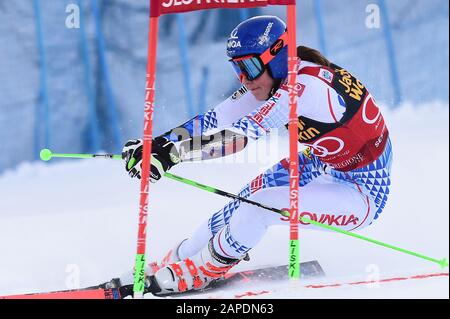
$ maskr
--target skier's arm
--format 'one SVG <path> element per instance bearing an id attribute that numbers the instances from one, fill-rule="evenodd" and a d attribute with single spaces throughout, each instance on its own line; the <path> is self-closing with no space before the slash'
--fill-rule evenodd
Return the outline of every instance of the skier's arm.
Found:
<path id="1" fill-rule="evenodd" d="M 254 97 L 245 87 L 241 87 L 236 91 L 227 99 L 212 109 L 201 115 L 197 116 L 177 127 L 163 134 L 163 137 L 175 143 L 183 161 L 202 160 L 221 157 L 238 152 L 246 146 L 247 142 L 247 137 L 228 129 L 233 123 L 243 116 L 256 108 L 261 102 L 257 101 Z"/>
<path id="2" fill-rule="evenodd" d="M 231 117 L 228 118 L 228 122 L 222 122 L 222 125 L 204 132 L 199 138 L 194 137 L 185 141 L 180 144 L 179 151 L 183 160 L 202 160 L 226 156 L 240 151 L 247 145 L 248 137 L 255 140 L 267 134 L 273 130 L 282 127 L 286 125 L 288 121 L 289 110 L 287 89 L 281 87 L 269 100 L 263 103 L 259 102 L 259 106 L 252 105 L 251 111 L 245 114 L 231 123 Z M 242 106 L 238 110 L 243 111 Z"/>
<path id="3" fill-rule="evenodd" d="M 245 87 L 241 87 L 226 100 L 204 114 L 199 115 L 166 133 L 153 139 L 150 178 L 152 182 L 158 181 L 168 169 L 182 161 L 204 160 L 214 158 L 221 157 L 238 152 L 247 146 L 247 137 L 238 133 L 224 129 L 256 107 L 259 103 Z M 142 151 L 143 145 L 142 139 L 128 141 L 122 151 L 122 157 L 125 162 L 125 169 L 131 177 L 141 178 Z"/>
<path id="4" fill-rule="evenodd" d="M 269 133 L 275 129 L 283 127 L 288 123 L 289 113 L 289 98 L 287 89 L 283 86 L 277 90 L 271 98 L 248 114 L 230 125 L 227 129 L 237 134 L 239 134 L 255 140 Z"/>
<path id="5" fill-rule="evenodd" d="M 209 131 L 227 127 L 254 109 L 260 104 L 246 88 L 242 86 L 229 97 L 219 104 L 205 113 L 197 116 L 161 135 L 163 137 L 174 142 L 181 142 L 192 138 L 195 136 L 200 136 L 204 135 Z"/>
<path id="6" fill-rule="evenodd" d="M 238 98 L 238 101 L 230 102 L 230 99 L 226 100 L 216 108 L 202 116 L 209 116 L 213 111 L 216 120 L 215 125 L 196 125 L 203 128 L 202 135 L 191 135 L 186 133 L 185 127 L 193 127 L 192 120 L 184 124 L 182 129 L 177 128 L 171 131 L 173 136 L 173 132 L 180 130 L 182 134 L 178 136 L 178 141 L 183 141 L 177 145 L 183 161 L 190 160 L 202 160 L 226 156 L 240 151 L 247 145 L 248 137 L 255 140 L 267 134 L 273 130 L 283 127 L 288 123 L 289 110 L 288 97 L 288 92 L 286 86 L 282 86 L 269 100 L 263 103 L 256 101 L 250 92 Z M 230 108 L 231 103 L 236 103 L 233 109 Z"/>

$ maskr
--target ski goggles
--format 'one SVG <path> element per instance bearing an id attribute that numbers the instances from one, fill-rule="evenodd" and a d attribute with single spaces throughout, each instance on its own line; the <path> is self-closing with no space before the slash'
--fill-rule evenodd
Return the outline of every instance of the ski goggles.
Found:
<path id="1" fill-rule="evenodd" d="M 258 78 L 263 74 L 265 70 L 265 66 L 287 45 L 287 32 L 285 32 L 265 51 L 259 55 L 248 55 L 240 57 L 233 58 L 229 60 L 233 67 L 241 82 L 242 82 L 244 75 L 250 82 Z"/>

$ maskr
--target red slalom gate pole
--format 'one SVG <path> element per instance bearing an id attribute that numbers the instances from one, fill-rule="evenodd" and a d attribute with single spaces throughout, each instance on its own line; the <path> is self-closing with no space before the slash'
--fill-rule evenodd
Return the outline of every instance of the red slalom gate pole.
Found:
<path id="1" fill-rule="evenodd" d="M 289 118 L 290 150 L 290 225 L 291 240 L 290 245 L 291 252 L 289 273 L 291 277 L 299 277 L 298 238 L 298 163 L 297 127 L 298 123 L 296 108 L 297 91 L 295 91 L 297 62 L 296 51 L 296 40 L 295 33 L 296 27 L 295 0 L 258 0 L 260 4 L 252 0 L 236 2 L 207 3 L 191 2 L 187 3 L 181 2 L 176 4 L 173 2 L 163 3 L 159 0 L 150 0 L 150 16 L 148 46 L 147 75 L 144 116 L 143 146 L 139 214 L 139 221 L 133 292 L 135 298 L 142 298 L 145 286 L 145 268 L 146 236 L 149 194 L 149 176 L 151 155 L 153 115 L 155 95 L 157 39 L 158 34 L 158 18 L 160 14 L 184 12 L 223 7 L 251 7 L 264 6 L 270 4 L 287 5 L 288 15 L 288 31 L 289 69 L 289 78 L 290 114 Z"/>
<path id="2" fill-rule="evenodd" d="M 294 4 L 287 5 L 288 29 L 288 73 L 289 95 L 289 105 L 290 109 L 288 130 L 289 130 L 290 159 L 289 163 L 290 181 L 290 234 L 289 257 L 289 278 L 296 279 L 300 278 L 299 238 L 298 225 L 298 216 L 299 198 L 298 194 L 299 182 L 298 155 L 298 125 L 297 102 L 297 96 L 296 83 L 298 67 L 298 60 L 296 49 L 296 6 L 294 1 Z"/>
<path id="3" fill-rule="evenodd" d="M 137 249 L 135 261 L 135 268 L 133 292 L 134 298 L 143 298 L 145 283 L 145 268 L 146 260 L 145 256 L 146 252 L 147 222 L 149 195 L 149 176 L 151 161 L 152 135 L 153 117 L 155 94 L 156 70 L 157 37 L 158 33 L 158 16 L 150 16 L 148 43 L 148 58 L 147 65 L 146 86 L 144 116 L 143 146 L 142 161 L 142 169 L 140 191 L 139 216 L 138 228 Z M 151 12 L 157 6 L 151 6 L 154 0 L 150 0 Z"/>

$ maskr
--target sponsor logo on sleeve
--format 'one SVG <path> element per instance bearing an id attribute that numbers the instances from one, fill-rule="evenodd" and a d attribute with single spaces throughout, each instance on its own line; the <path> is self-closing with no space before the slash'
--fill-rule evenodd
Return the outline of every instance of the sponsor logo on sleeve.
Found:
<path id="1" fill-rule="evenodd" d="M 248 92 L 248 89 L 244 86 L 243 86 L 240 88 L 231 95 L 231 99 L 233 102 L 238 100 L 241 97 Z"/>
<path id="2" fill-rule="evenodd" d="M 320 78 L 331 84 L 333 80 L 334 76 L 333 73 L 326 69 L 321 69 L 319 73 L 319 78 Z"/>
<path id="3" fill-rule="evenodd" d="M 278 92 L 276 92 L 256 113 L 252 116 L 248 117 L 251 119 L 259 125 L 263 122 L 266 117 L 276 105 L 282 95 Z"/>

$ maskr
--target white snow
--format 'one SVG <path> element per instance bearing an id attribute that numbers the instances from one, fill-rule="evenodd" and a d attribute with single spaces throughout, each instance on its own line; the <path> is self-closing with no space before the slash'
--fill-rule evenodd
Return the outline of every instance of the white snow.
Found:
<path id="1" fill-rule="evenodd" d="M 131 179 L 125 174 L 122 161 L 102 160 L 65 160 L 55 159 L 51 165 L 41 162 L 22 164 L 15 170 L 6 171 L 0 178 L 0 295 L 57 290 L 94 285 L 108 280 L 132 269 L 136 248 L 139 190 L 139 182 Z M 449 256 L 449 169 L 448 104 L 435 103 L 423 105 L 405 105 L 394 111 L 384 110 L 394 149 L 394 157 L 391 196 L 385 211 L 372 226 L 358 233 L 439 259 Z M 433 263 L 338 234 L 316 231 L 301 231 L 301 260 L 318 259 L 327 274 L 325 278 L 297 282 L 259 283 L 250 288 L 236 286 L 194 297 L 199 298 L 218 297 L 229 298 L 246 291 L 271 291 L 254 298 L 449 298 L 449 285 L 448 276 L 385 282 L 374 285 L 344 285 L 332 288 L 305 288 L 306 285 L 344 283 L 449 272 Z M 149 260 L 160 259 L 175 242 L 190 235 L 198 225 L 229 200 L 171 180 L 165 179 L 151 186 L 147 244 Z M 170 172 L 235 193 L 249 180 L 286 154 L 286 140 L 282 138 L 279 149 L 267 156 L 259 156 L 261 163 L 257 163 L 251 155 L 257 146 L 264 147 L 264 141 L 251 145 L 238 158 L 237 164 L 219 160 L 206 164 L 184 164 L 176 167 Z M 288 263 L 288 228 L 272 227 L 260 244 L 251 251 L 251 261 L 237 266 L 236 270 Z"/>

